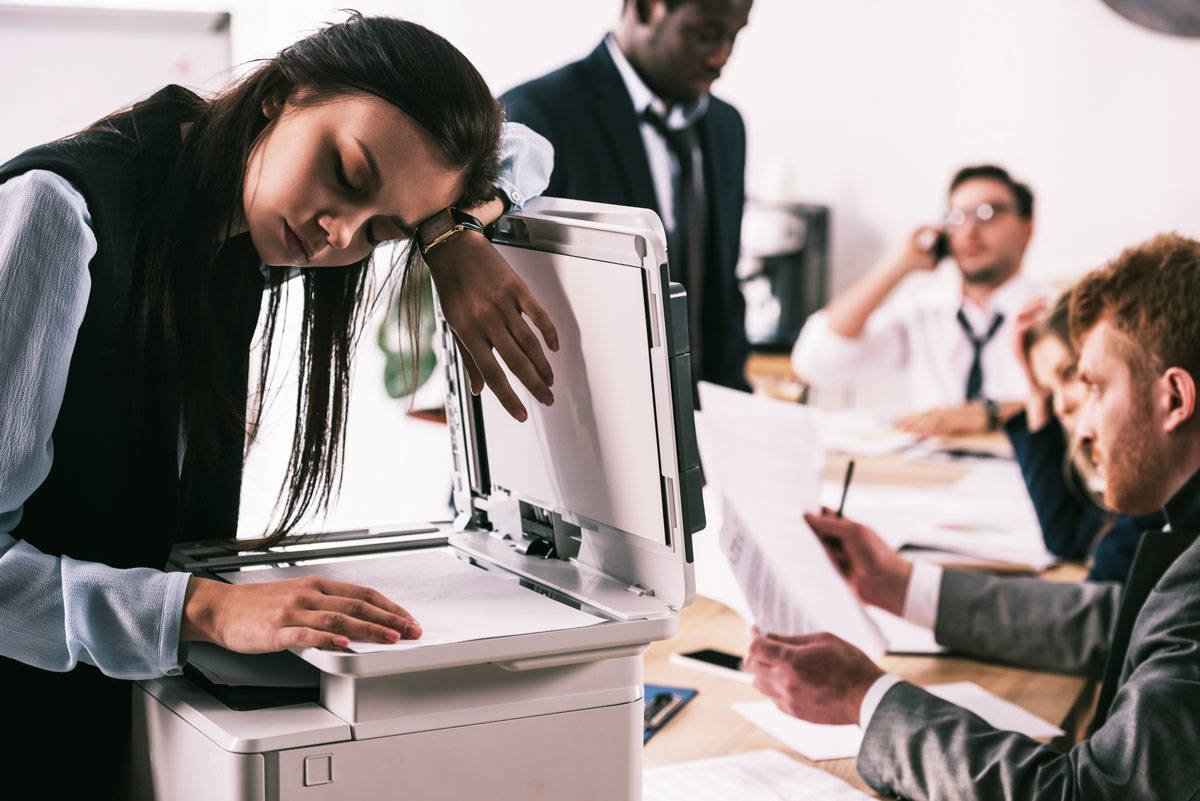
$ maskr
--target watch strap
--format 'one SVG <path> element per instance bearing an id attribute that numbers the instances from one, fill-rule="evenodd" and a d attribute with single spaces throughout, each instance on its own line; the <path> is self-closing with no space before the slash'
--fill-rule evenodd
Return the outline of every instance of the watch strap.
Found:
<path id="1" fill-rule="evenodd" d="M 996 401 L 987 398 L 983 398 L 982 403 L 988 419 L 988 431 L 994 431 L 999 430 L 1001 422 L 1001 410 L 999 405 Z"/>
<path id="2" fill-rule="evenodd" d="M 419 249 L 423 256 L 466 231 L 474 231 L 488 237 L 488 233 L 482 223 L 475 217 L 461 210 L 451 207 L 439 212 L 421 224 L 417 229 L 415 238 Z"/>

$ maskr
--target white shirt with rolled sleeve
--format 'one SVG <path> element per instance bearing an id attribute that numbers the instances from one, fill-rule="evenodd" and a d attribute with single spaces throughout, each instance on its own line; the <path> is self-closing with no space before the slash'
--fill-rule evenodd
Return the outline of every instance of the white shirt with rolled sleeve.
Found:
<path id="1" fill-rule="evenodd" d="M 830 329 L 824 309 L 812 315 L 802 329 L 792 354 L 793 368 L 805 381 L 817 385 L 862 378 L 865 373 L 904 371 L 910 390 L 910 407 L 915 411 L 962 405 L 965 400 L 967 379 L 973 358 L 973 348 L 955 315 L 961 307 L 977 337 L 984 337 L 996 313 L 1004 314 L 1004 323 L 982 349 L 981 362 L 983 377 L 982 396 L 998 402 L 1024 399 L 1028 392 L 1027 379 L 1012 346 L 1018 312 L 1032 299 L 1047 295 L 1044 288 L 1019 273 L 993 292 L 983 308 L 963 299 L 961 272 L 950 263 L 911 286 L 903 286 L 869 318 L 863 334 L 856 338 L 843 337 Z"/>

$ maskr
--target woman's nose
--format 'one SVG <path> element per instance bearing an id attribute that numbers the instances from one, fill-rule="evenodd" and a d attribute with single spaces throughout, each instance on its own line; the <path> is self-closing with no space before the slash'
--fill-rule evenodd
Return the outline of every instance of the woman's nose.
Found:
<path id="1" fill-rule="evenodd" d="M 353 228 L 344 216 L 329 213 L 318 216 L 318 223 L 325 234 L 329 246 L 335 249 L 344 249 L 349 246 L 353 239 Z"/>

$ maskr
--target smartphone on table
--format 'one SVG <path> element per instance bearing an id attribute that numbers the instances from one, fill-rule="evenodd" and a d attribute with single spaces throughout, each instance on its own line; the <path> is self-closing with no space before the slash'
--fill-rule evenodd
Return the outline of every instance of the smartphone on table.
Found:
<path id="1" fill-rule="evenodd" d="M 709 648 L 686 652 L 671 653 L 670 660 L 673 664 L 688 667 L 746 683 L 753 683 L 753 674 L 742 670 L 742 657 L 723 651 Z"/>

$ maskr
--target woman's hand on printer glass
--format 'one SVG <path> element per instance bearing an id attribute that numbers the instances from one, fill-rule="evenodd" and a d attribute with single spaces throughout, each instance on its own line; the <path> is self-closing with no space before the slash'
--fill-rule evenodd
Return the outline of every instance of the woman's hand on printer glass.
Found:
<path id="1" fill-rule="evenodd" d="M 540 403 L 553 404 L 553 372 L 538 337 L 528 321 L 538 328 L 551 352 L 559 350 L 558 335 L 553 322 L 522 280 L 488 240 L 476 232 L 466 231 L 431 251 L 428 258 L 431 273 L 445 317 L 457 339 L 473 393 L 478 394 L 486 383 L 506 410 L 519 422 L 527 419 L 527 411 L 512 388 L 495 355 L 499 354 L 510 370 Z"/>
<path id="2" fill-rule="evenodd" d="M 420 637 L 422 629 L 407 611 L 374 590 L 318 577 L 308 577 L 245 585 L 233 585 L 192 576 L 186 593 L 179 640 L 212 642 L 233 651 L 244 653 L 263 653 L 283 650 L 290 647 L 347 648 L 351 640 L 388 643 Z"/>

